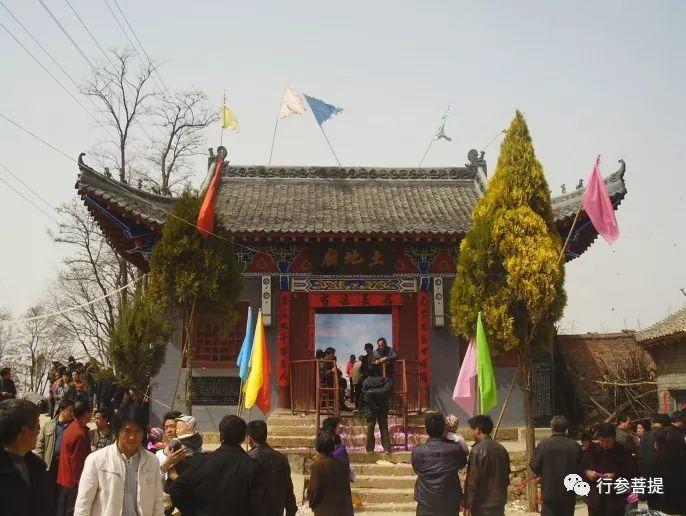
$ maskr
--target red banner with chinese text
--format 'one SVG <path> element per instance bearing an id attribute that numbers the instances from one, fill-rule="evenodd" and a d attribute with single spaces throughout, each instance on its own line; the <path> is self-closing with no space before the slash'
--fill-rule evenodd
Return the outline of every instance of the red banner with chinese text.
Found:
<path id="1" fill-rule="evenodd" d="M 417 316 L 418 330 L 418 353 L 417 357 L 419 362 L 424 366 L 424 374 L 422 378 L 422 387 L 426 387 L 430 382 L 430 362 L 429 364 L 430 353 L 429 348 L 431 321 L 429 293 L 424 291 L 417 293 L 417 306 L 418 312 Z"/>
<path id="2" fill-rule="evenodd" d="M 280 387 L 288 387 L 290 379 L 289 363 L 290 355 L 290 335 L 291 313 L 291 300 L 289 291 L 281 291 L 279 295 L 278 332 L 277 367 L 277 375 L 278 381 L 277 385 Z"/>

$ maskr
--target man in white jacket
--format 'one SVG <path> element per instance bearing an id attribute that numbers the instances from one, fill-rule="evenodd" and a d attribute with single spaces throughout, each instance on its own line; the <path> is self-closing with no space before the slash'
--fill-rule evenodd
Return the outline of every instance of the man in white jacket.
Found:
<path id="1" fill-rule="evenodd" d="M 162 482 L 156 457 L 142 447 L 142 441 L 145 434 L 146 420 L 144 412 L 136 406 L 119 411 L 113 422 L 116 439 L 115 443 L 90 454 L 87 458 L 78 488 L 74 516 L 164 516 L 162 493 Z"/>

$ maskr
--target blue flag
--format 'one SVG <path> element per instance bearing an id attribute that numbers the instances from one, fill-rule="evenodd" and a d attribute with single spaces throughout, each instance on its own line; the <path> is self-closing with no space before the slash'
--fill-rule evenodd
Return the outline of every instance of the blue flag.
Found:
<path id="1" fill-rule="evenodd" d="M 320 126 L 326 121 L 334 115 L 335 115 L 342 111 L 342 108 L 337 107 L 326 103 L 316 98 L 303 94 L 310 107 L 317 121 Z"/>
<path id="2" fill-rule="evenodd" d="M 239 375 L 242 381 L 245 382 L 247 378 L 254 335 L 254 330 L 252 310 L 249 306 L 246 327 L 246 332 L 237 360 L 237 364 L 239 367 Z"/>

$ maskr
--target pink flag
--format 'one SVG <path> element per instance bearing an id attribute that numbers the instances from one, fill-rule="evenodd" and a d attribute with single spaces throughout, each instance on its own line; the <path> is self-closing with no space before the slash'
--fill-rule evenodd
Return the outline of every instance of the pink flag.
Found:
<path id="1" fill-rule="evenodd" d="M 611 244 L 618 238 L 619 230 L 612 204 L 605 185 L 601 176 L 598 168 L 600 156 L 598 156 L 586 186 L 582 201 L 584 208 L 597 232 L 604 237 L 607 242 Z"/>
<path id="2" fill-rule="evenodd" d="M 476 400 L 476 391 L 475 378 L 477 374 L 477 360 L 475 344 L 474 340 L 471 340 L 462 363 L 454 390 L 452 399 L 458 405 L 470 416 L 474 415 Z"/>

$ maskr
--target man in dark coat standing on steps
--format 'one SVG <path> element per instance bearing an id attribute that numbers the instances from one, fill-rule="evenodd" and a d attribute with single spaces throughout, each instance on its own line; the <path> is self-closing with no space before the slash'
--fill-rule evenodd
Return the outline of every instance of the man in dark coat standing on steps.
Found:
<path id="1" fill-rule="evenodd" d="M 445 439 L 445 417 L 440 414 L 431 414 L 425 418 L 426 431 L 429 437 L 426 443 L 418 445 L 412 452 L 412 467 L 417 476 L 414 489 L 414 498 L 417 503 L 416 516 L 454 516 L 458 513 L 463 494 L 459 480 L 458 473 L 467 463 L 467 458 L 465 452 L 459 444 Z"/>
<path id="2" fill-rule="evenodd" d="M 366 418 L 367 426 L 367 434 L 366 451 L 369 453 L 373 452 L 375 447 L 375 427 L 378 422 L 382 445 L 385 452 L 390 454 L 391 450 L 390 437 L 388 427 L 388 421 L 389 405 L 392 394 L 392 381 L 388 378 L 381 377 L 381 371 L 377 368 L 373 368 L 369 370 L 369 376 L 364 379 L 362 387 L 362 404 L 360 410 L 360 414 Z"/>
<path id="3" fill-rule="evenodd" d="M 270 447 L 267 443 L 267 426 L 265 422 L 260 420 L 255 420 L 247 424 L 247 441 L 250 448 L 249 456 L 262 465 L 266 472 L 269 488 L 268 492 L 270 505 L 269 516 L 283 516 L 285 511 L 286 516 L 294 516 L 298 509 L 295 498 L 291 476 L 290 466 L 287 457 Z"/>
<path id="4" fill-rule="evenodd" d="M 170 495 L 173 503 L 184 516 L 267 516 L 269 507 L 264 468 L 251 458 L 240 445 L 245 440 L 247 426 L 243 419 L 234 415 L 224 416 L 219 425 L 221 446 L 212 453 L 199 454 L 192 458 L 189 466 L 171 486 Z"/>
<path id="5" fill-rule="evenodd" d="M 551 422 L 552 436 L 542 441 L 536 446 L 530 466 L 535 475 L 541 479 L 542 497 L 542 516 L 573 516 L 575 508 L 576 496 L 573 491 L 567 491 L 564 482 L 565 477 L 570 474 L 578 474 L 582 453 L 581 445 L 567 436 L 568 424 L 567 419 L 563 416 L 559 415 L 552 418 Z"/>

